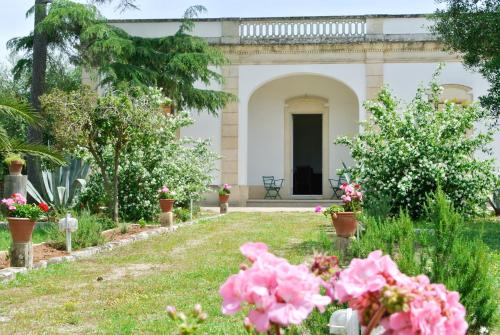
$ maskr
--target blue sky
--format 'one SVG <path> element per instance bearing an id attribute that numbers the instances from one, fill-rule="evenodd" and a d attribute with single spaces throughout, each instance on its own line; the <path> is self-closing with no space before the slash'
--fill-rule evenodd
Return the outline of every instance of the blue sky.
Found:
<path id="1" fill-rule="evenodd" d="M 132 10 L 122 13 L 114 11 L 114 5 L 101 7 L 102 13 L 109 18 L 174 18 L 182 16 L 185 9 L 194 4 L 204 5 L 208 11 L 202 17 L 251 17 L 274 16 L 303 16 L 328 15 L 390 14 L 431 13 L 436 9 L 435 0 L 248 0 L 244 1 L 236 0 L 136 0 L 141 10 Z M 27 34 L 32 28 L 32 18 L 25 18 L 25 12 L 33 4 L 34 0 L 0 0 L 0 62 L 5 62 L 8 55 L 5 45 L 10 38 Z"/>

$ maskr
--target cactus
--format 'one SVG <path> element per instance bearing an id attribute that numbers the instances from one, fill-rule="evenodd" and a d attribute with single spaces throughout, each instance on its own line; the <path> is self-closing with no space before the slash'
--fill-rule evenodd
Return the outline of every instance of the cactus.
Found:
<path id="1" fill-rule="evenodd" d="M 67 166 L 57 168 L 53 171 L 43 170 L 42 173 L 43 186 L 41 192 L 35 189 L 29 180 L 27 186 L 27 192 L 36 202 L 47 202 L 57 209 L 65 209 L 71 207 L 76 196 L 86 185 L 86 179 L 89 175 L 90 165 L 81 159 L 72 158 L 67 161 Z"/>

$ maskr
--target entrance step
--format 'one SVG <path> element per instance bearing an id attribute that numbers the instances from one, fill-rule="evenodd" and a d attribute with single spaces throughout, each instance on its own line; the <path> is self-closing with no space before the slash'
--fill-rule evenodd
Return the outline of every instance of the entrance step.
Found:
<path id="1" fill-rule="evenodd" d="M 274 200 L 270 199 L 248 199 L 246 205 L 248 207 L 310 207 L 312 208 L 318 205 L 325 207 L 331 206 L 332 204 L 336 204 L 341 205 L 342 201 L 338 200 L 318 199 L 278 199 Z"/>

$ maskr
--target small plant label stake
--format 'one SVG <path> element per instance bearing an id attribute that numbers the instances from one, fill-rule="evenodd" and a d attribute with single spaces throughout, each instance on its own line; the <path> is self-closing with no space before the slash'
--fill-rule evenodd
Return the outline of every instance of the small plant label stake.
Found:
<path id="1" fill-rule="evenodd" d="M 63 232 L 66 232 L 66 250 L 69 252 L 73 251 L 72 250 L 71 243 L 71 233 L 76 231 L 78 228 L 78 221 L 76 218 L 72 218 L 70 213 L 67 213 L 65 218 L 59 220 L 59 230 Z"/>

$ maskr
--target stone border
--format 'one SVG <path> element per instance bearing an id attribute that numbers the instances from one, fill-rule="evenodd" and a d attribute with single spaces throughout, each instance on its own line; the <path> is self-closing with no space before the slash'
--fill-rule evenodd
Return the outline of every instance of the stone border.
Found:
<path id="1" fill-rule="evenodd" d="M 170 227 L 160 227 L 135 234 L 125 239 L 115 241 L 111 241 L 99 246 L 90 247 L 75 251 L 67 256 L 61 256 L 49 258 L 48 260 L 43 260 L 33 265 L 33 270 L 46 268 L 48 265 L 75 261 L 81 259 L 89 258 L 100 253 L 107 251 L 142 240 L 146 240 L 152 237 L 174 232 L 179 228 L 192 225 L 200 222 L 219 218 L 226 214 L 219 214 L 217 215 L 201 218 L 190 221 L 177 224 Z M 0 283 L 4 283 L 14 279 L 18 273 L 27 273 L 28 269 L 24 267 L 11 267 L 0 270 Z"/>

